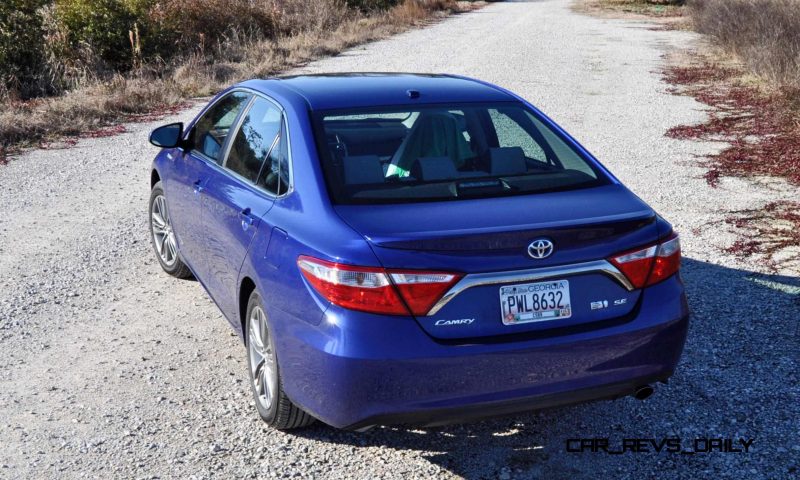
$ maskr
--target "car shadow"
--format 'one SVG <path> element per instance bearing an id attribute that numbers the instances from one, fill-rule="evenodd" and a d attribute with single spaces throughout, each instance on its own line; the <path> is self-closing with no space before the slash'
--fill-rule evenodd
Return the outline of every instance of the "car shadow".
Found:
<path id="1" fill-rule="evenodd" d="M 692 313 L 689 335 L 677 372 L 668 385 L 659 385 L 651 398 L 641 402 L 630 397 L 546 410 L 469 424 L 431 428 L 379 427 L 363 433 L 338 431 L 320 424 L 295 434 L 313 440 L 376 449 L 410 450 L 430 462 L 428 475 L 441 470 L 467 478 L 578 478 L 603 472 L 617 476 L 634 472 L 664 472 L 700 469 L 724 475 L 740 467 L 774 479 L 786 474 L 787 458 L 774 448 L 779 444 L 791 449 L 796 431 L 791 426 L 798 417 L 798 321 L 800 317 L 800 277 L 768 275 L 721 266 L 694 259 L 683 259 L 682 272 Z M 609 438 L 612 445 L 624 438 L 652 438 L 681 437 L 687 450 L 695 438 L 754 438 L 757 448 L 746 454 L 727 454 L 720 452 L 692 455 L 654 451 L 616 455 L 599 452 L 568 453 L 565 442 L 575 438 Z"/>

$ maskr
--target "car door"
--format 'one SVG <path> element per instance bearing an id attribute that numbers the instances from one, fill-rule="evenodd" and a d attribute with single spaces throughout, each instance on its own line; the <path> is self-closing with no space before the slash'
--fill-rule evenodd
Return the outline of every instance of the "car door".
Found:
<path id="1" fill-rule="evenodd" d="M 201 217 L 201 193 L 208 181 L 209 175 L 222 164 L 224 147 L 229 132 L 252 96 L 248 92 L 236 91 L 222 97 L 207 109 L 198 119 L 188 134 L 192 140 L 193 147 L 186 151 L 178 151 L 171 160 L 174 166 L 167 189 L 170 214 L 180 253 L 184 260 L 202 281 L 204 266 L 200 261 L 202 245 L 205 240 L 205 230 Z"/>
<path id="2" fill-rule="evenodd" d="M 238 275 L 255 233 L 264 216 L 268 213 L 281 189 L 280 164 L 276 147 L 279 141 L 283 117 L 282 110 L 276 103 L 256 95 L 250 106 L 241 117 L 235 133 L 226 149 L 227 153 L 223 168 L 211 172 L 203 193 L 203 220 L 205 227 L 204 262 L 208 269 L 205 281 L 206 288 L 228 319 L 235 322 L 238 317 Z"/>

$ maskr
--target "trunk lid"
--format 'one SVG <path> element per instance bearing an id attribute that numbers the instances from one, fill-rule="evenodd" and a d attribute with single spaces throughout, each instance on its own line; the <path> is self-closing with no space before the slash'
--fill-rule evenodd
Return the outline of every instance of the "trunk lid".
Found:
<path id="1" fill-rule="evenodd" d="M 335 210 L 348 224 L 366 238 L 381 263 L 387 268 L 441 270 L 467 274 L 471 280 L 481 280 L 453 297 L 433 314 L 417 317 L 417 321 L 433 337 L 447 339 L 486 337 L 580 326 L 622 317 L 631 313 L 639 298 L 639 291 L 629 291 L 617 280 L 600 270 L 604 259 L 623 250 L 656 241 L 659 235 L 654 211 L 620 184 L 595 188 L 511 197 L 440 202 L 381 205 L 337 205 Z M 503 309 L 502 301 L 510 302 L 524 318 L 540 299 L 524 293 L 529 290 L 554 289 L 562 292 L 560 305 L 557 296 L 545 298 L 561 312 L 558 317 L 528 322 L 507 318 L 514 308 Z M 554 246 L 552 254 L 545 258 L 535 259 L 528 255 L 528 246 L 536 239 L 549 239 Z M 569 294 L 568 305 L 563 303 L 567 287 Z M 582 271 L 573 271 L 574 265 L 583 265 Z M 569 306 L 569 316 L 561 307 Z"/>

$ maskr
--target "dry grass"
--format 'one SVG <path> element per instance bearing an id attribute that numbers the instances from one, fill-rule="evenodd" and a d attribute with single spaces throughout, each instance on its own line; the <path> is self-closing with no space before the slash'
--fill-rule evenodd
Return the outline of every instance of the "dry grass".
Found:
<path id="1" fill-rule="evenodd" d="M 347 15 L 332 10 L 308 11 L 280 11 L 279 15 L 287 16 L 306 14 L 313 23 L 295 31 L 282 32 L 272 40 L 247 32 L 232 31 L 221 41 L 197 49 L 173 66 L 150 65 L 125 75 L 117 74 L 107 81 L 92 81 L 61 96 L 23 101 L 8 99 L 0 105 L 0 163 L 4 162 L 7 155 L 21 147 L 44 144 L 63 135 L 81 135 L 125 121 L 167 113 L 182 105 L 187 98 L 209 95 L 235 82 L 251 78 L 266 77 L 322 57 L 336 54 L 355 45 L 379 39 L 434 20 L 439 16 L 480 7 L 480 3 L 457 2 L 453 0 L 406 0 L 389 10 L 365 15 L 348 11 Z M 311 6 L 332 3 L 304 0 Z"/>
<path id="2" fill-rule="evenodd" d="M 616 17 L 640 17 L 644 16 L 662 18 L 681 17 L 685 14 L 682 7 L 684 0 L 582 0 L 576 4 L 576 8 L 581 11 L 594 14 L 606 15 L 610 14 Z"/>
<path id="3" fill-rule="evenodd" d="M 695 29 L 701 33 L 708 34 L 715 43 L 741 59 L 752 72 L 763 77 L 774 84 L 800 87 L 800 0 L 693 0 L 688 3 L 688 9 Z"/>
<path id="4" fill-rule="evenodd" d="M 154 110 L 165 109 L 182 102 L 182 91 L 175 82 L 166 80 L 158 82 L 141 78 L 128 78 L 118 76 L 111 81 L 76 90 L 59 97 L 29 100 L 25 102 L 10 102 L 7 109 L 0 113 L 0 136 L 10 144 L 23 142 L 27 139 L 33 140 L 44 139 L 53 134 L 64 135 L 74 135 L 118 120 L 121 115 L 143 114 Z"/>
<path id="5" fill-rule="evenodd" d="M 380 39 L 432 20 L 441 12 L 453 12 L 468 8 L 466 4 L 459 6 L 455 1 L 437 0 L 431 1 L 409 0 L 381 14 L 345 20 L 331 30 L 317 29 L 305 30 L 289 36 L 282 36 L 275 40 L 254 40 L 246 38 L 232 38 L 229 42 L 217 45 L 218 50 L 210 58 L 226 58 L 226 62 L 208 61 L 208 57 L 198 54 L 193 56 L 175 71 L 174 78 L 180 84 L 188 88 L 192 95 L 206 95 L 230 83 L 248 78 L 269 76 L 321 57 L 333 55 L 358 44 Z"/>
<path id="6" fill-rule="evenodd" d="M 682 0 L 676 2 L 653 0 L 578 0 L 571 6 L 575 11 L 597 17 L 606 18 L 637 20 L 644 20 L 656 24 L 649 28 L 655 30 L 690 30 L 692 26 L 685 12 Z"/>

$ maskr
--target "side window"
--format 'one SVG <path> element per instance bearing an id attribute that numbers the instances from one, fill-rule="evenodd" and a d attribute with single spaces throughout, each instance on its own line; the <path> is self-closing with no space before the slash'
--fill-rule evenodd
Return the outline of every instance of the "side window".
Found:
<path id="1" fill-rule="evenodd" d="M 267 157 L 272 149 L 280 130 L 282 116 L 280 110 L 268 101 L 257 97 L 252 106 L 244 117 L 241 125 L 232 143 L 225 167 L 253 182 L 258 178 Z M 267 188 L 271 193 L 275 193 L 278 189 Z"/>
<path id="2" fill-rule="evenodd" d="M 267 190 L 277 195 L 283 195 L 289 190 L 289 169 L 288 138 L 286 130 L 286 122 L 282 121 L 279 130 L 279 135 L 275 144 L 270 153 L 258 183 Z"/>
<path id="3" fill-rule="evenodd" d="M 489 114 L 493 124 L 498 140 L 498 147 L 521 147 L 526 157 L 546 163 L 548 163 L 544 149 L 514 120 L 508 116 L 494 109 L 489 109 Z"/>
<path id="4" fill-rule="evenodd" d="M 221 164 L 222 147 L 237 116 L 251 96 L 245 92 L 234 92 L 220 100 L 205 113 L 196 123 L 194 129 L 194 150 L 199 152 Z"/>

